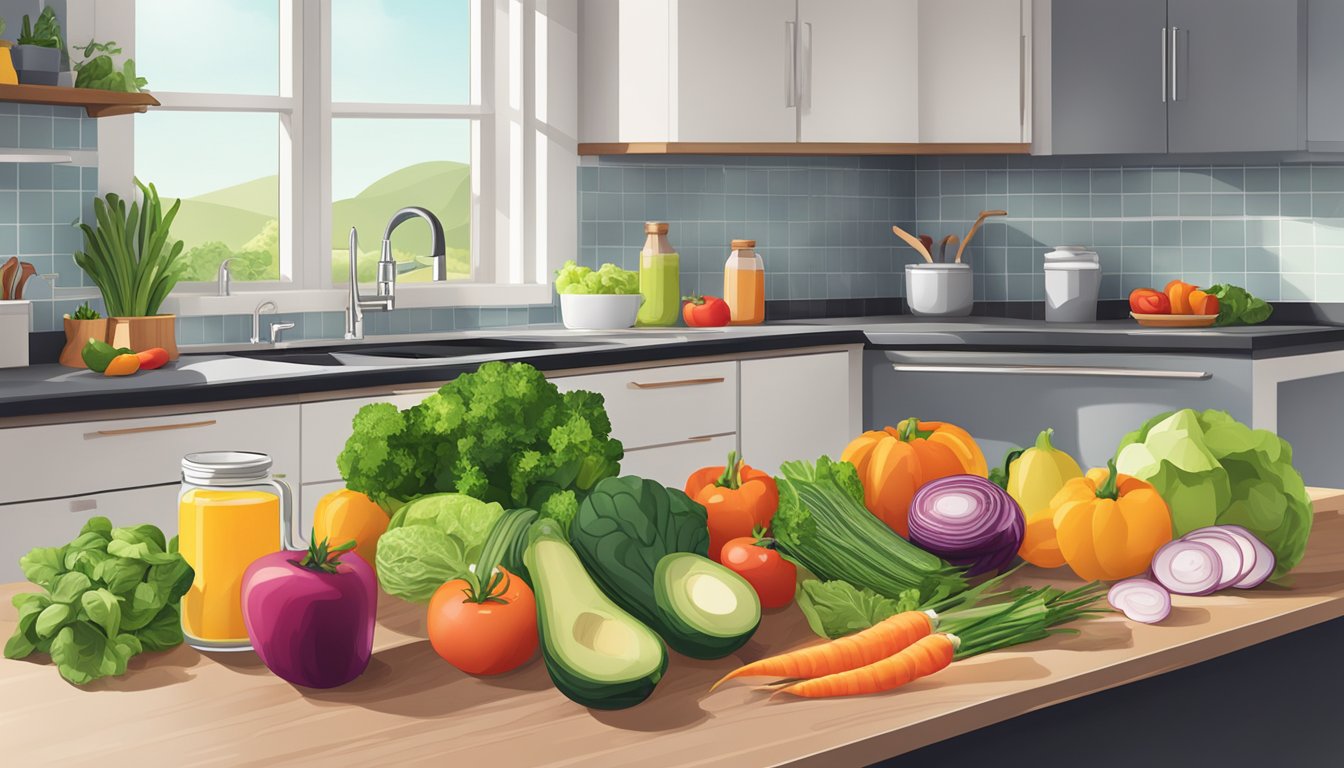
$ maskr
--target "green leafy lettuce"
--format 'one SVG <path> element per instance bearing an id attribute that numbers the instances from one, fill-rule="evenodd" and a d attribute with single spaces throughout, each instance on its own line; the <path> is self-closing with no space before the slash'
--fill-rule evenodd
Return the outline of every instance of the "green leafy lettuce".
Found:
<path id="1" fill-rule="evenodd" d="M 1207 292 L 1219 299 L 1219 313 L 1216 325 L 1220 326 L 1233 325 L 1250 325 L 1262 323 L 1268 319 L 1274 310 L 1269 303 L 1252 295 L 1243 288 L 1228 284 L 1219 284 L 1210 287 Z"/>
<path id="2" fill-rule="evenodd" d="M 1251 429 L 1222 411 L 1186 409 L 1156 416 L 1123 439 L 1117 454 L 1117 470 L 1150 482 L 1168 503 L 1172 516 L 1174 536 L 1214 524 L 1235 524 L 1247 528 L 1274 552 L 1277 562 L 1272 578 L 1279 579 L 1301 560 L 1312 526 L 1312 507 L 1300 474 L 1293 468 L 1291 446 L 1272 432 Z"/>
<path id="3" fill-rule="evenodd" d="M 604 295 L 633 294 L 639 293 L 639 277 L 638 272 L 622 269 L 611 263 L 604 264 L 596 271 L 570 260 L 566 262 L 556 274 L 555 286 L 558 294 L 581 294 Z"/>
<path id="4" fill-rule="evenodd" d="M 859 588 L 843 581 L 824 581 L 807 578 L 799 583 L 796 596 L 797 602 L 813 632 L 820 636 L 835 639 L 870 627 L 898 613 L 918 609 L 920 602 L 919 590 L 910 589 L 903 592 L 895 599 L 886 598 L 868 589 Z"/>
<path id="5" fill-rule="evenodd" d="M 337 461 L 347 487 L 364 493 L 391 512 L 409 500 L 432 493 L 458 493 L 511 508 L 528 507 L 567 524 L 582 498 L 601 479 L 616 475 L 624 451 L 619 441 L 610 438 L 611 427 L 601 394 L 583 391 L 561 393 L 540 371 L 526 364 L 491 362 L 446 384 L 415 407 L 402 411 L 388 402 L 364 406 L 355 417 L 352 433 Z"/>
<path id="6" fill-rule="evenodd" d="M 447 581 L 466 576 L 470 565 L 477 562 L 488 534 L 505 510 L 497 503 L 487 503 L 466 495 L 445 493 L 426 496 L 401 507 L 392 518 L 385 533 L 380 537 L 377 554 L 377 571 L 380 585 L 386 593 L 414 602 L 427 602 L 436 590 Z"/>
<path id="7" fill-rule="evenodd" d="M 179 602 L 192 583 L 194 572 L 177 551 L 177 538 L 166 542 L 163 533 L 153 524 L 114 528 L 106 517 L 91 517 L 74 540 L 64 546 L 35 548 L 19 560 L 26 578 L 45 591 L 15 595 L 12 602 L 18 614 L 17 628 L 4 647 L 5 658 L 22 659 L 35 652 L 48 653 L 63 678 L 80 686 L 101 677 L 123 675 L 131 658 L 143 652 L 167 650 L 183 642 Z"/>

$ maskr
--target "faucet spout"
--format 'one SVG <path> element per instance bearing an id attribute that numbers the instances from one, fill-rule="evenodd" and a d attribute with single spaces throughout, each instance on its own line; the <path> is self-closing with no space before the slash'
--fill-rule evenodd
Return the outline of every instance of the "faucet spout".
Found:
<path id="1" fill-rule="evenodd" d="M 380 259 L 378 275 L 377 293 L 375 298 L 366 297 L 360 293 L 357 264 L 359 254 L 357 229 L 352 227 L 350 231 L 349 248 L 350 277 L 348 302 L 346 312 L 345 339 L 350 340 L 364 339 L 363 319 L 364 309 L 390 311 L 395 308 L 395 281 L 396 277 L 395 262 L 391 263 L 390 270 Z M 390 251 L 384 247 L 384 259 L 390 259 Z"/>
<path id="2" fill-rule="evenodd" d="M 435 214 L 425 208 L 417 206 L 410 206 L 398 210 L 389 221 L 384 234 L 382 245 L 382 258 L 380 262 L 380 284 L 382 276 L 382 269 L 385 262 L 391 264 L 391 268 L 395 273 L 395 262 L 392 257 L 391 244 L 391 237 L 395 229 L 403 223 L 417 217 L 426 221 L 430 227 L 431 237 L 430 256 L 433 260 L 432 279 L 437 282 L 446 281 L 446 241 L 442 224 Z"/>

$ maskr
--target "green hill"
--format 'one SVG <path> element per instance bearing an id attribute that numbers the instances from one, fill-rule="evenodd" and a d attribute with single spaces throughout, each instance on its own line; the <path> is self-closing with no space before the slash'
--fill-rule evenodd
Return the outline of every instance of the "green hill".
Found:
<path id="1" fill-rule="evenodd" d="M 188 199 L 198 202 L 241 209 L 274 218 L 279 208 L 279 183 L 278 176 L 272 175 L 193 197 Z"/>
<path id="2" fill-rule="evenodd" d="M 181 209 L 172 226 L 172 235 L 184 241 L 187 249 L 212 241 L 223 241 L 231 250 L 236 250 L 257 235 L 274 216 L 226 205 L 220 205 L 196 199 L 183 199 Z M 171 205 L 172 201 L 164 199 L 165 206 Z"/>

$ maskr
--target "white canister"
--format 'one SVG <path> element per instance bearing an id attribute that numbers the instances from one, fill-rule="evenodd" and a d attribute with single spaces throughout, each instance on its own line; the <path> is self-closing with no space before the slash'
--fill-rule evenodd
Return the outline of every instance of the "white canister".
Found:
<path id="1" fill-rule="evenodd" d="M 1044 270 L 1045 294 L 1045 318 L 1047 322 L 1081 323 L 1096 321 L 1101 273 L 1097 254 L 1078 247 L 1061 247 L 1045 255 Z"/>
<path id="2" fill-rule="evenodd" d="M 23 367 L 29 365 L 29 334 L 31 322 L 32 303 L 28 300 L 0 300 L 0 368 L 13 367 Z"/>
<path id="3" fill-rule="evenodd" d="M 912 314 L 920 316 L 945 316 L 958 317 L 970 315 L 973 302 L 973 281 L 970 265 L 963 263 L 916 263 L 905 266 L 906 300 Z"/>

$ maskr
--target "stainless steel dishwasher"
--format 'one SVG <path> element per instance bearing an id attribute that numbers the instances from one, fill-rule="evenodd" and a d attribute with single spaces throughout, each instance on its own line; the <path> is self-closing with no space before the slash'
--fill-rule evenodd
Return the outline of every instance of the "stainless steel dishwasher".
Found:
<path id="1" fill-rule="evenodd" d="M 1104 466 L 1124 435 L 1158 413 L 1186 407 L 1224 409 L 1247 424 L 1251 419 L 1251 359 L 1206 355 L 1126 353 L 1030 353 L 910 351 L 870 351 L 865 354 L 865 428 L 879 428 L 913 416 L 925 420 L 949 421 L 969 430 L 981 446 L 991 467 L 1001 462 L 1009 448 L 1031 444 L 1040 430 L 1053 427 L 1056 445 L 1074 455 L 1084 467 Z"/>

